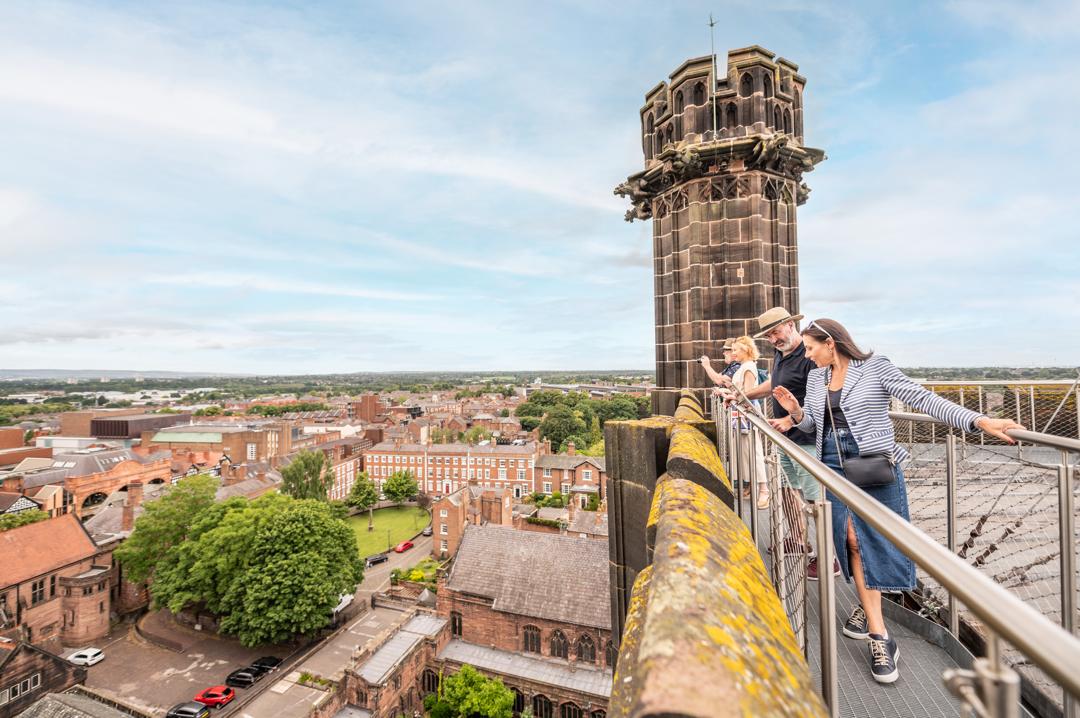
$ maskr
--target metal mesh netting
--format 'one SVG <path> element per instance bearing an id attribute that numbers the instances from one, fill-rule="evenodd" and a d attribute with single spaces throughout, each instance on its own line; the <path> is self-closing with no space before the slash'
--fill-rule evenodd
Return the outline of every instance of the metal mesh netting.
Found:
<path id="1" fill-rule="evenodd" d="M 955 529 L 957 555 L 1018 596 L 1056 623 L 1061 623 L 1061 544 L 1058 466 L 1062 461 L 1061 451 L 1037 446 L 1010 446 L 989 437 L 953 432 L 956 437 L 956 506 Z M 897 440 L 911 452 L 912 458 L 904 467 L 912 523 L 943 544 L 947 543 L 946 443 L 949 428 L 924 422 L 895 421 Z M 1002 387 L 998 393 L 981 386 L 962 395 L 955 386 L 941 392 L 946 398 L 992 415 L 1009 416 L 1028 427 L 1042 432 L 1047 427 L 1075 432 L 1075 410 L 1054 416 L 1055 408 L 1068 406 L 1060 392 L 1041 397 L 1037 391 L 1026 391 L 1021 387 Z M 1062 690 L 1015 650 L 1005 650 L 1005 660 L 1060 706 Z M 932 607 L 947 606 L 948 594 L 929 576 L 920 570 L 918 576 Z M 961 605 L 960 618 L 978 629 L 978 620 Z M 1073 536 L 1069 548 L 1075 552 L 1078 538 Z M 1075 466 L 1078 458 L 1074 453 L 1067 460 Z"/>

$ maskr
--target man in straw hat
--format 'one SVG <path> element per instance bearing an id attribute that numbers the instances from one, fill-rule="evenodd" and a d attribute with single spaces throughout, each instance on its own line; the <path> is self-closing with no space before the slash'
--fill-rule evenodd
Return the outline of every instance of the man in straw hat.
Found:
<path id="1" fill-rule="evenodd" d="M 733 351 L 734 343 L 734 339 L 725 339 L 723 346 L 723 360 L 728 366 L 720 373 L 730 379 L 739 370 L 739 363 L 735 361 Z"/>
<path id="2" fill-rule="evenodd" d="M 771 374 L 768 380 L 745 393 L 748 398 L 757 399 L 771 396 L 774 387 L 783 386 L 795 396 L 805 398 L 808 373 L 817 366 L 807 357 L 797 322 L 803 318 L 802 314 L 791 315 L 784 307 L 773 307 L 757 317 L 758 331 L 753 338 L 767 340 L 775 349 Z M 821 485 L 808 472 L 784 453 L 780 451 L 780 463 L 786 478 L 783 503 L 785 515 L 794 540 L 788 541 L 785 547 L 789 552 L 808 550 L 806 540 L 806 525 L 799 501 L 816 501 L 821 499 Z M 810 455 L 816 455 L 815 436 L 793 429 L 784 434 Z M 818 574 L 817 558 L 813 556 L 808 565 L 808 579 L 817 580 Z M 788 413 L 773 397 L 772 412 L 775 418 L 786 417 Z M 840 574 L 839 562 L 834 560 L 834 574 Z M 721 378 L 719 383 L 724 386 L 730 385 L 730 379 Z"/>

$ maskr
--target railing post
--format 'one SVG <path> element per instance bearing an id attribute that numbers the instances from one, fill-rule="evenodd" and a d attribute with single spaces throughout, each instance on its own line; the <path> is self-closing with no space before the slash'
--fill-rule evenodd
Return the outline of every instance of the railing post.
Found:
<path id="1" fill-rule="evenodd" d="M 979 385 L 978 390 L 978 414 L 984 414 L 984 390 L 982 385 Z M 985 445 L 985 433 L 981 431 L 978 431 L 979 437 L 980 445 Z"/>
<path id="2" fill-rule="evenodd" d="M 946 438 L 946 483 L 947 501 L 946 505 L 947 517 L 947 545 L 951 554 L 956 555 L 956 441 L 955 436 L 951 431 Z M 949 629 L 954 637 L 959 637 L 959 618 L 957 602 L 954 594 L 949 592 L 948 599 Z"/>
<path id="3" fill-rule="evenodd" d="M 1061 463 L 1058 468 L 1059 488 L 1060 571 L 1062 627 L 1071 634 L 1075 634 L 1076 625 L 1076 549 L 1074 545 L 1075 525 L 1075 518 L 1073 490 L 1073 469 L 1069 464 L 1069 452 L 1061 451 Z M 1063 717 L 1068 718 L 1077 718 L 1077 701 L 1065 690 L 1063 694 Z"/>
<path id="4" fill-rule="evenodd" d="M 758 489 L 757 482 L 758 478 L 757 445 L 757 430 L 755 426 L 751 425 L 747 434 L 749 444 L 747 454 L 748 474 L 750 487 L 750 498 L 748 502 L 750 513 L 750 525 L 751 533 L 754 543 L 758 545 L 758 520 L 757 499 Z"/>
<path id="5" fill-rule="evenodd" d="M 831 503 L 826 500 L 818 500 L 814 505 L 818 550 L 818 560 L 819 626 L 822 696 L 832 718 L 839 716 L 837 672 L 835 596 L 835 579 L 832 569 L 835 553 L 832 535 L 832 518 Z"/>
<path id="6" fill-rule="evenodd" d="M 742 459 L 743 454 L 742 447 L 743 439 L 740 428 L 741 419 L 734 419 L 735 412 L 733 406 L 731 409 L 729 423 L 732 433 L 734 452 L 731 463 L 734 470 L 732 482 L 736 499 L 737 515 L 744 520 L 743 514 Z"/>
<path id="7" fill-rule="evenodd" d="M 1014 388 L 1013 390 L 1016 407 L 1016 420 L 1018 424 L 1023 424 L 1022 417 L 1020 399 L 1020 393 L 1019 388 Z M 1018 441 L 1016 442 L 1017 448 L 1017 454 L 1019 459 L 1023 460 L 1023 446 L 1022 442 Z"/>
<path id="8" fill-rule="evenodd" d="M 971 669 L 947 669 L 943 675 L 945 686 L 963 702 L 965 716 L 970 715 L 992 718 L 1020 718 L 1020 676 L 1012 669 L 1002 663 L 1000 640 L 995 633 L 989 632 L 986 643 L 986 656 L 975 659 Z"/>

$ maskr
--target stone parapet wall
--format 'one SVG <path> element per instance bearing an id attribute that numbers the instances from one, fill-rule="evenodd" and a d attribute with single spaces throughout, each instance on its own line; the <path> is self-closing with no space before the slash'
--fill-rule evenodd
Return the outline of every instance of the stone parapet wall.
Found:
<path id="1" fill-rule="evenodd" d="M 691 392 L 685 392 L 672 416 L 658 416 L 640 421 L 608 422 L 605 427 L 612 518 L 609 536 L 613 629 L 621 641 L 609 716 L 684 716 L 688 718 L 755 715 L 826 715 L 811 679 L 810 672 L 748 529 L 732 508 L 735 494 L 715 448 L 715 424 L 704 419 L 703 408 Z"/>

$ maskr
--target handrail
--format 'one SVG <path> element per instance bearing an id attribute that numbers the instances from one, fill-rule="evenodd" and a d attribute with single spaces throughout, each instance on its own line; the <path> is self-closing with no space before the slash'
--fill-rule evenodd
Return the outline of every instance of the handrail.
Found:
<path id="1" fill-rule="evenodd" d="M 1011 438 L 1031 444 L 1042 445 L 1066 451 L 1080 452 L 1080 440 L 1028 430 L 1017 430 L 1013 429 L 1006 432 Z M 903 421 L 913 421 L 943 425 L 948 425 L 935 418 L 925 414 L 906 412 L 889 412 L 890 418 Z"/>
<path id="2" fill-rule="evenodd" d="M 771 426 L 767 420 L 753 412 L 741 412 L 744 419 L 748 420 L 806 470 L 850 509 L 887 538 L 900 550 L 955 596 L 974 614 L 991 629 L 1023 652 L 1072 695 L 1080 697 L 1080 640 L 1056 624 L 949 551 L 945 547 L 855 486 Z"/>

